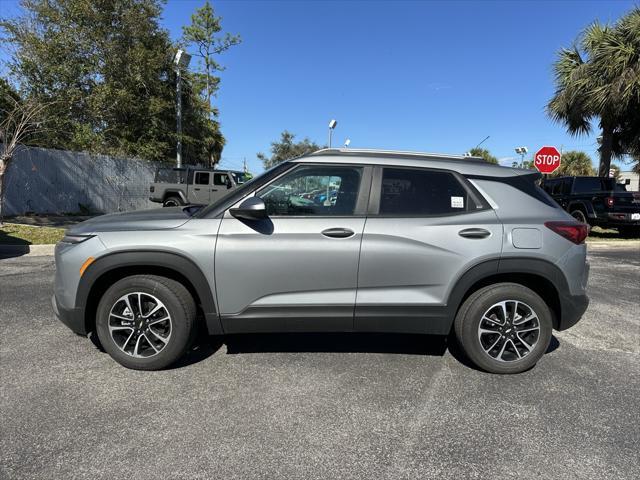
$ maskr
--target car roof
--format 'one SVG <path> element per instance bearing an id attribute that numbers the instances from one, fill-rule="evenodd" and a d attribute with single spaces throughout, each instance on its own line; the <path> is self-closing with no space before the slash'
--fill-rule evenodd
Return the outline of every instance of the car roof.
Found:
<path id="1" fill-rule="evenodd" d="M 451 170 L 466 175 L 471 175 L 495 177 L 506 177 L 536 174 L 537 172 L 531 170 L 511 168 L 489 163 L 480 157 L 420 152 L 368 149 L 333 148 L 335 149 L 322 149 L 292 160 L 293 163 L 339 163 L 362 164 L 407 167 L 426 167 Z"/>

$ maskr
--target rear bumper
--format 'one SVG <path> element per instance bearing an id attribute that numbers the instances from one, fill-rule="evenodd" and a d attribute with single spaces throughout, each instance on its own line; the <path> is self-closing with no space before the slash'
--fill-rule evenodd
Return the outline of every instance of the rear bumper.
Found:
<path id="1" fill-rule="evenodd" d="M 608 213 L 604 215 L 598 215 L 594 223 L 597 225 L 614 227 L 621 226 L 640 226 L 640 220 L 632 220 L 632 213 Z"/>
<path id="2" fill-rule="evenodd" d="M 565 330 L 575 325 L 581 318 L 585 312 L 589 304 L 589 299 L 587 295 L 564 295 L 560 294 L 561 317 L 559 320 L 557 330 Z"/>
<path id="3" fill-rule="evenodd" d="M 81 335 L 86 335 L 90 332 L 87 333 L 82 310 L 78 308 L 67 309 L 61 306 L 57 301 L 55 295 L 51 299 L 53 309 L 56 316 L 59 320 L 74 332 Z"/>

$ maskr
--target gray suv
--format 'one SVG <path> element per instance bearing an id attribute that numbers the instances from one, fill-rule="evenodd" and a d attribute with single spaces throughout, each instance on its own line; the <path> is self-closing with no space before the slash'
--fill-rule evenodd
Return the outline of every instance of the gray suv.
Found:
<path id="1" fill-rule="evenodd" d="M 532 367 L 547 350 L 553 331 L 573 326 L 587 309 L 586 225 L 577 222 L 537 186 L 539 173 L 491 165 L 478 158 L 391 151 L 325 149 L 279 165 L 206 207 L 178 207 L 103 216 L 75 225 L 56 247 L 55 312 L 62 322 L 81 335 L 94 331 L 103 347 L 116 361 L 129 368 L 148 370 L 165 368 L 186 353 L 201 323 L 213 335 L 249 332 L 396 332 L 453 336 L 474 365 L 491 373 L 517 373 Z"/>

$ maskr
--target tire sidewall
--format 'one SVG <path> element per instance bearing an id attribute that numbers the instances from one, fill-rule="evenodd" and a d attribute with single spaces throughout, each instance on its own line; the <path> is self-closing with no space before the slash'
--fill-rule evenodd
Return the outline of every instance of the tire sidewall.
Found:
<path id="1" fill-rule="evenodd" d="M 486 288 L 469 298 L 470 303 L 458 313 L 465 318 L 457 318 L 461 328 L 456 329 L 457 336 L 466 354 L 480 368 L 491 373 L 519 373 L 533 367 L 547 350 L 551 340 L 553 327 L 551 311 L 542 298 L 528 288 L 515 284 L 502 284 Z M 533 350 L 521 359 L 513 362 L 501 362 L 494 359 L 487 354 L 482 347 L 478 335 L 478 328 L 483 314 L 493 305 L 503 300 L 517 300 L 529 305 L 535 312 L 538 317 L 540 328 L 539 338 Z"/>
<path id="2" fill-rule="evenodd" d="M 148 277 L 134 276 L 119 281 L 107 290 L 100 300 L 97 310 L 96 323 L 96 331 L 101 344 L 106 352 L 119 363 L 124 366 L 132 369 L 153 370 L 164 368 L 182 356 L 188 345 L 191 337 L 192 325 L 188 318 L 188 314 L 174 293 L 164 284 Z M 136 292 L 141 292 L 150 294 L 158 298 L 165 306 L 171 317 L 171 334 L 168 344 L 157 354 L 147 358 L 135 358 L 125 353 L 116 345 L 109 332 L 108 325 L 109 314 L 112 307 L 118 299 L 127 294 Z"/>
<path id="3" fill-rule="evenodd" d="M 571 216 L 573 217 L 580 222 L 583 223 L 588 224 L 586 216 L 582 210 L 576 209 L 571 212 Z"/>

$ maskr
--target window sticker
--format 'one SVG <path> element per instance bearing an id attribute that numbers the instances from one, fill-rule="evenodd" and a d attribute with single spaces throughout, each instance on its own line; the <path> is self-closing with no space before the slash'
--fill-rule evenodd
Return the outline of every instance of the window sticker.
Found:
<path id="1" fill-rule="evenodd" d="M 464 197 L 455 196 L 451 196 L 451 207 L 454 208 L 464 208 Z"/>

